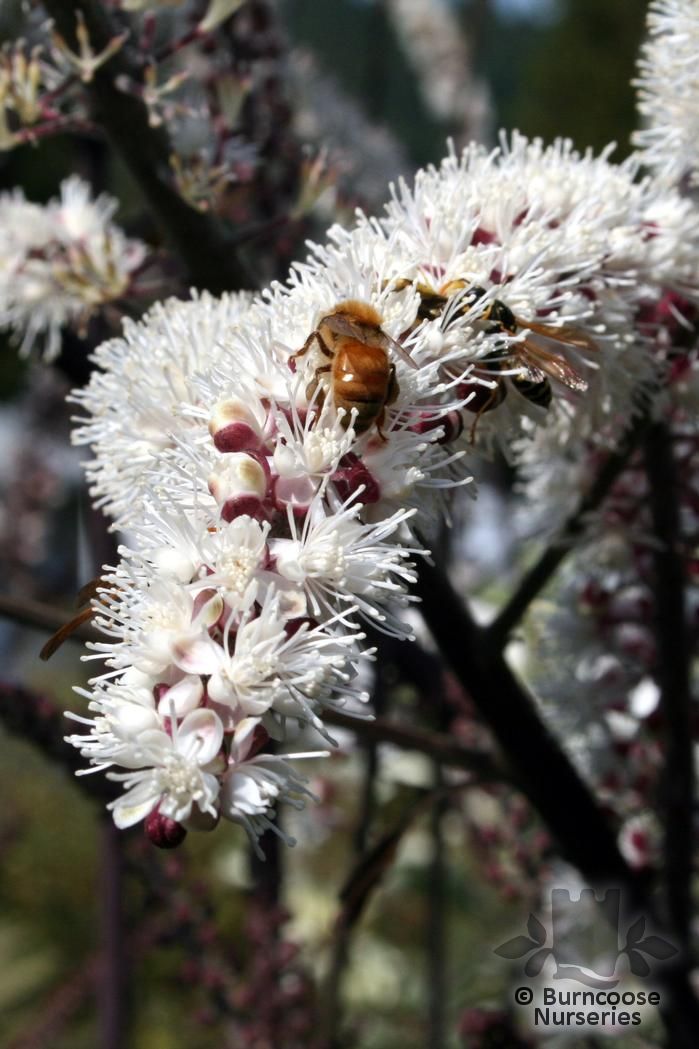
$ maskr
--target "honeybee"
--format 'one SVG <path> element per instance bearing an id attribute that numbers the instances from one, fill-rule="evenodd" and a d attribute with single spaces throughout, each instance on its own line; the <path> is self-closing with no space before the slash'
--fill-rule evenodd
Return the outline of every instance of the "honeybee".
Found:
<path id="1" fill-rule="evenodd" d="M 493 299 L 485 304 L 478 320 L 491 325 L 487 330 L 514 336 L 523 329 L 527 331 L 526 337 L 488 355 L 479 366 L 496 382 L 492 389 L 474 381 L 463 383 L 463 392 L 474 393 L 468 409 L 477 412 L 472 431 L 472 440 L 479 416 L 501 404 L 507 394 L 507 381 L 531 403 L 547 409 L 553 400 L 550 378 L 577 392 L 584 393 L 588 387 L 587 381 L 570 363 L 562 352 L 548 349 L 547 342 L 581 351 L 594 353 L 599 349 L 594 340 L 586 333 L 570 327 L 546 324 L 518 317 L 502 300 Z M 465 292 L 456 312 L 465 314 L 487 295 L 485 289 L 464 280 L 450 281 L 438 290 L 403 278 L 393 282 L 394 290 L 400 290 L 413 285 L 420 296 L 418 319 L 437 319 L 447 307 L 455 294 Z M 543 341 L 531 338 L 530 334 Z"/>
<path id="2" fill-rule="evenodd" d="M 41 649 L 40 658 L 46 662 L 78 628 L 93 618 L 94 610 L 91 605 L 87 603 L 87 607 L 83 608 L 70 620 L 58 629 L 49 639 Z M 101 577 L 90 581 L 81 588 L 75 603 L 79 606 L 85 605 L 97 592 L 99 586 L 104 584 Z"/>
<path id="3" fill-rule="evenodd" d="M 412 369 L 418 367 L 403 348 L 382 329 L 382 317 L 372 305 L 356 300 L 347 300 L 340 303 L 320 319 L 317 328 L 309 335 L 301 349 L 292 355 L 291 361 L 306 355 L 314 342 L 329 363 L 316 368 L 313 379 L 306 389 L 309 399 L 316 393 L 321 376 L 329 373 L 331 390 L 335 407 L 345 409 L 342 424 L 346 429 L 351 423 L 353 409 L 355 413 L 353 425 L 357 434 L 366 433 L 375 423 L 380 436 L 386 407 L 395 401 L 399 392 L 395 366 L 389 359 L 389 350 L 395 351 Z"/>

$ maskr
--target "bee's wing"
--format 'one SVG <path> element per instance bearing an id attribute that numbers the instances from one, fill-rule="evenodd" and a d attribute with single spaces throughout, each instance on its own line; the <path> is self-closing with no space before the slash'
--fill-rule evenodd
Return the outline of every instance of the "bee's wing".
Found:
<path id="1" fill-rule="evenodd" d="M 556 380 L 569 388 L 578 392 L 586 392 L 589 383 L 562 357 L 551 353 L 526 339 L 516 345 L 516 356 L 526 364 L 528 368 L 532 368 L 548 377 Z"/>
<path id="2" fill-rule="evenodd" d="M 416 363 L 404 348 L 399 343 L 386 333 L 382 331 L 382 336 L 386 343 L 386 348 L 389 349 L 399 356 L 408 366 L 415 370 L 419 368 Z"/>
<path id="3" fill-rule="evenodd" d="M 516 317 L 518 327 L 526 329 L 554 341 L 592 352 L 599 352 L 599 347 L 595 340 L 585 332 L 569 326 L 548 325 Z"/>
<path id="4" fill-rule="evenodd" d="M 93 610 L 90 606 L 79 612 L 75 617 L 61 627 L 52 636 L 41 649 L 40 658 L 44 661 L 48 660 L 57 650 L 83 623 L 88 621 L 93 616 Z"/>
<path id="5" fill-rule="evenodd" d="M 409 355 L 398 342 L 380 328 L 358 323 L 341 313 L 336 313 L 324 318 L 323 324 L 327 325 L 334 334 L 354 339 L 365 345 L 379 345 L 398 354 L 404 362 L 414 369 L 418 367 Z"/>
<path id="6" fill-rule="evenodd" d="M 337 312 L 326 316 L 322 319 L 322 325 L 328 327 L 333 334 L 352 338 L 364 343 L 368 342 L 368 333 L 366 327 L 355 322 L 344 313 Z"/>

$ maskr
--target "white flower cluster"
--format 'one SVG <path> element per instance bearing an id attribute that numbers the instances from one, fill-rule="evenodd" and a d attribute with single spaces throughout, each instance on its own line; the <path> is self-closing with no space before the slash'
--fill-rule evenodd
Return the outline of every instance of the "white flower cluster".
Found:
<path id="1" fill-rule="evenodd" d="M 451 4 L 446 0 L 388 0 L 387 11 L 405 53 L 417 76 L 420 90 L 429 109 L 437 119 L 454 124 L 476 141 L 485 138 L 490 129 L 491 108 L 489 94 L 484 81 L 474 75 L 472 48 Z"/>
<path id="2" fill-rule="evenodd" d="M 640 77 L 636 83 L 639 89 L 638 110 L 646 119 L 646 127 L 634 135 L 634 142 L 641 152 L 644 162 L 664 179 L 674 184 L 687 177 L 695 184 L 699 162 L 699 76 L 697 72 L 697 55 L 699 51 L 699 0 L 652 0 L 647 20 L 649 39 L 643 46 L 639 67 Z"/>
<path id="3" fill-rule="evenodd" d="M 0 195 L 0 327 L 14 330 L 21 342 L 20 352 L 27 355 L 42 336 L 44 356 L 50 361 L 60 352 L 60 328 L 67 324 L 83 324 L 94 308 L 116 299 L 126 293 L 133 272 L 145 259 L 145 245 L 125 236 L 111 221 L 117 203 L 104 195 L 92 201 L 89 186 L 76 176 L 62 182 L 60 198 L 44 206 L 27 201 L 19 190 Z"/>
<path id="4" fill-rule="evenodd" d="M 497 439 L 509 448 L 525 420 L 576 419 L 577 440 L 633 407 L 636 388 L 651 371 L 649 349 L 634 327 L 638 304 L 689 278 L 688 205 L 671 192 L 659 198 L 628 164 L 615 168 L 606 157 L 578 156 L 565 141 L 548 148 L 517 136 L 492 153 L 474 146 L 417 175 L 414 190 L 401 183 L 381 220 L 359 217 L 354 230 L 332 229 L 327 244 L 251 304 L 242 296 L 165 303 L 96 353 L 101 370 L 76 397 L 88 414 L 75 438 L 96 454 L 88 469 L 95 496 L 131 532 L 131 548 L 107 575 L 94 611 L 111 641 L 94 646 L 109 668 L 91 683 L 89 733 L 72 739 L 94 765 L 123 780 L 128 790 L 114 806 L 115 820 L 125 826 L 156 812 L 177 822 L 225 817 L 243 822 L 253 835 L 268 827 L 276 801 L 302 801 L 302 789 L 287 763 L 258 750 L 267 737 L 285 740 L 289 723 L 310 726 L 327 738 L 323 712 L 364 698 L 356 678 L 367 653 L 361 620 L 400 638 L 411 634 L 400 615 L 430 518 L 444 516 L 443 490 L 468 482 L 467 452 Z"/>

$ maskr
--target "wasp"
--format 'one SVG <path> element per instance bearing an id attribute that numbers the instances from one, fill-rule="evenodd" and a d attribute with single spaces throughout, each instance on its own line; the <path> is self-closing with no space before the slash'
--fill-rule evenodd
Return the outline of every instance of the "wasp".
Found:
<path id="1" fill-rule="evenodd" d="M 341 424 L 346 428 L 352 423 L 357 434 L 365 433 L 375 424 L 380 436 L 384 439 L 381 429 L 385 416 L 385 408 L 396 401 L 399 391 L 395 366 L 390 360 L 389 352 L 393 351 L 412 368 L 418 367 L 403 348 L 382 329 L 382 317 L 372 305 L 356 300 L 347 300 L 340 303 L 322 317 L 299 351 L 292 355 L 292 361 L 306 354 L 314 343 L 329 363 L 318 366 L 306 391 L 309 400 L 315 395 L 322 376 L 329 375 L 333 401 L 337 409 L 345 409 Z"/>
<path id="2" fill-rule="evenodd" d="M 478 382 L 462 383 L 462 393 L 474 393 L 468 408 L 477 413 L 472 432 L 472 440 L 478 420 L 482 414 L 497 407 L 505 399 L 508 383 L 531 403 L 547 409 L 552 401 L 551 378 L 575 392 L 584 393 L 588 387 L 587 381 L 570 363 L 561 349 L 551 350 L 550 345 L 593 353 L 598 350 L 597 343 L 586 333 L 572 327 L 546 324 L 516 316 L 506 303 L 498 299 L 492 299 L 484 304 L 478 319 L 488 325 L 487 331 L 514 336 L 525 330 L 526 336 L 486 356 L 480 365 L 495 384 L 491 389 Z M 487 294 L 483 287 L 461 280 L 452 280 L 437 290 L 427 285 L 402 278 L 392 283 L 395 291 L 414 286 L 420 298 L 417 315 L 420 320 L 436 320 L 452 302 L 455 295 L 464 292 L 455 312 L 464 314 L 473 309 Z"/>

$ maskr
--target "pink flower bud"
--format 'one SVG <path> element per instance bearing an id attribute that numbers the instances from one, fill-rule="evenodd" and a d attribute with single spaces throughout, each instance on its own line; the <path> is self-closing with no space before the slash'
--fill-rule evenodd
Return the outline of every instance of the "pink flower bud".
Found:
<path id="1" fill-rule="evenodd" d="M 307 475 L 287 477 L 278 476 L 274 480 L 274 497 L 275 505 L 278 510 L 285 510 L 290 506 L 295 516 L 303 516 L 307 511 L 315 495 L 317 488 L 312 478 Z"/>
<path id="2" fill-rule="evenodd" d="M 425 414 L 414 424 L 409 428 L 414 432 L 421 434 L 427 433 L 440 428 L 444 431 L 442 436 L 438 438 L 437 443 L 443 445 L 456 440 L 462 433 L 464 424 L 461 412 L 452 409 L 445 417 L 437 418 Z"/>
<path id="3" fill-rule="evenodd" d="M 270 471 L 266 458 L 255 453 L 241 452 L 231 452 L 222 462 L 217 470 L 210 475 L 208 483 L 209 490 L 220 507 L 223 519 L 228 522 L 244 514 L 258 518 L 265 515 L 263 505 L 270 483 Z"/>
<path id="4" fill-rule="evenodd" d="M 348 452 L 341 460 L 337 471 L 332 475 L 332 479 L 341 498 L 345 500 L 359 491 L 360 487 L 365 487 L 359 498 L 361 502 L 366 505 L 378 502 L 381 497 L 380 487 L 376 479 L 356 455 L 352 452 Z"/>
<path id="5" fill-rule="evenodd" d="M 235 398 L 218 403 L 214 408 L 209 421 L 209 431 L 219 452 L 232 453 L 258 450 L 263 443 L 262 430 L 264 422 L 257 419 L 249 406 Z"/>

